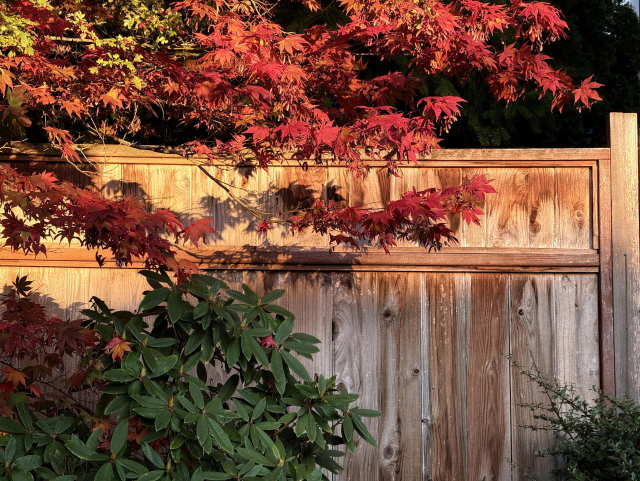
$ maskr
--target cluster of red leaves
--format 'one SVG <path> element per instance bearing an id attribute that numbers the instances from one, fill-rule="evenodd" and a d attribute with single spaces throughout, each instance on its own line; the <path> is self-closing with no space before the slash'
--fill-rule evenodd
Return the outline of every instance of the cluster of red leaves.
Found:
<path id="1" fill-rule="evenodd" d="M 0 361 L 4 366 L 4 381 L 0 383 L 0 393 L 11 394 L 21 389 L 30 391 L 36 397 L 40 396 L 39 383 L 50 380 L 54 372 L 62 369 L 64 357 L 84 353 L 86 349 L 95 346 L 98 341 L 95 331 L 87 328 L 81 320 L 66 321 L 47 315 L 43 305 L 33 300 L 29 295 L 32 282 L 23 277 L 15 280 L 11 291 L 0 298 Z M 24 362 L 28 365 L 20 370 L 15 368 L 18 362 Z M 0 404 L 5 405 L 4 400 L 1 396 Z"/>
<path id="2" fill-rule="evenodd" d="M 22 89 L 11 105 L 0 105 L 3 121 L 24 123 L 35 116 L 41 118 L 51 140 L 68 158 L 80 160 L 74 146 L 74 135 L 94 125 L 94 133 L 109 138 L 146 134 L 138 116 L 142 110 L 194 127 L 195 138 L 183 146 L 184 152 L 215 157 L 223 153 L 241 154 L 249 147 L 262 167 L 268 165 L 290 151 L 297 160 L 317 159 L 326 154 L 359 172 L 367 169 L 366 158 L 385 158 L 393 171 L 399 161 L 412 160 L 438 146 L 438 135 L 456 119 L 462 99 L 455 97 L 422 97 L 423 77 L 439 74 L 484 77 L 497 98 L 511 103 L 530 89 L 552 96 L 554 109 L 573 101 L 580 109 L 599 99 L 591 78 L 576 85 L 568 75 L 551 67 L 547 56 L 541 53 L 543 43 L 565 37 L 567 27 L 558 10 L 545 2 L 513 0 L 502 6 L 475 0 L 395 0 L 340 0 L 338 4 L 349 20 L 333 29 L 318 24 L 299 34 L 287 33 L 269 15 L 278 2 L 266 0 L 260 2 L 191 0 L 155 2 L 160 16 L 177 11 L 183 20 L 179 32 L 163 47 L 140 34 L 138 27 L 124 28 L 121 3 L 86 0 L 82 2 L 83 20 L 78 22 L 73 2 L 53 1 L 40 4 L 16 0 L 2 3 L 3 13 L 29 20 L 34 52 L 26 55 L 18 45 L 1 47 L 6 55 L 0 55 L 0 94 Z M 384 59 L 402 55 L 409 59 L 407 70 L 366 79 L 359 73 L 366 68 L 362 54 Z M 507 32 L 513 43 L 500 46 L 492 41 L 496 35 Z M 315 0 L 302 2 L 312 10 L 320 8 Z"/>
<path id="3" fill-rule="evenodd" d="M 5 240 L 5 245 L 13 250 L 46 255 L 46 242 L 77 240 L 89 249 L 100 249 L 111 253 L 117 265 L 128 265 L 136 259 L 144 260 L 147 268 L 167 267 L 181 277 L 197 270 L 197 266 L 186 260 L 178 260 L 172 242 L 162 236 L 165 230 L 177 241 L 183 239 L 195 244 L 208 233 L 215 232 L 210 225 L 212 219 L 202 219 L 185 228 L 174 214 L 166 210 L 147 212 L 144 203 L 137 198 L 125 196 L 121 199 L 109 200 L 88 189 L 81 189 L 68 182 L 61 182 L 49 173 L 35 174 L 21 174 L 5 164 L 0 164 L 0 202 L 4 210 L 0 213 L 0 233 Z M 98 263 L 104 263 L 105 258 L 96 253 Z"/>
<path id="4" fill-rule="evenodd" d="M 343 243 L 358 248 L 363 241 L 378 245 L 388 252 L 389 246 L 395 246 L 398 239 L 409 240 L 429 249 L 439 250 L 445 244 L 458 242 L 453 233 L 447 226 L 446 215 L 460 213 L 468 225 L 472 222 L 479 225 L 478 215 L 482 215 L 482 211 L 477 207 L 477 203 L 485 201 L 485 194 L 497 192 L 490 184 L 491 180 L 484 176 L 475 176 L 458 187 L 443 189 L 429 189 L 419 192 L 415 190 L 407 192 L 398 200 L 390 202 L 378 209 L 359 207 L 342 207 L 331 201 L 327 205 L 320 201 L 311 209 L 291 219 L 293 231 L 311 228 L 316 232 L 330 235 L 331 242 L 338 244 Z"/>

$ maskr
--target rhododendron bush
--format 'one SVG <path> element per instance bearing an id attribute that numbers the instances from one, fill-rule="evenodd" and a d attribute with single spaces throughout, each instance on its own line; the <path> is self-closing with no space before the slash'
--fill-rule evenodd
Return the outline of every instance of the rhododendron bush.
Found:
<path id="1" fill-rule="evenodd" d="M 169 276 L 152 271 L 142 271 L 150 286 L 136 311 L 114 311 L 97 297 L 92 298 L 93 308 L 82 311 L 88 320 L 68 322 L 46 316 L 43 309 L 29 297 L 30 282 L 23 278 L 16 279 L 13 291 L 2 300 L 7 311 L 0 317 L 0 348 L 6 376 L 0 387 L 2 414 L 0 418 L 0 460 L 3 479 L 17 481 L 39 479 L 64 481 L 125 479 L 156 480 L 323 480 L 322 468 L 336 473 L 341 467 L 334 459 L 344 455 L 342 445 L 353 452 L 356 435 L 375 445 L 362 419 L 380 414 L 352 405 L 359 398 L 337 383 L 335 377 L 311 376 L 296 356 L 312 358 L 320 341 L 312 336 L 294 332 L 294 315 L 273 303 L 285 293 L 277 289 L 260 297 L 244 285 L 242 292 L 229 289 L 223 281 L 194 273 L 187 282 L 175 283 Z M 68 391 L 58 388 L 43 394 L 37 385 L 50 385 L 52 373 L 71 353 L 81 354 L 80 370 L 67 381 Z M 99 399 L 94 407 L 79 402 L 72 393 L 78 391 L 93 393 Z M 37 361 L 44 353 L 45 363 L 19 371 L 11 368 L 19 359 Z M 211 382 L 211 366 L 228 375 L 224 384 Z M 56 346 L 54 353 L 41 352 L 46 347 Z"/>

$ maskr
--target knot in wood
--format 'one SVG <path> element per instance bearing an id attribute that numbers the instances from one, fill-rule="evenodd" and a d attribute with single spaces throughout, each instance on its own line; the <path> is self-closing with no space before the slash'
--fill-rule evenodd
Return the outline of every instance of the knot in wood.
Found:
<path id="1" fill-rule="evenodd" d="M 518 308 L 518 312 L 517 310 L 519 316 L 523 316 L 524 315 L 524 311 L 521 307 L 519 310 Z"/>
<path id="2" fill-rule="evenodd" d="M 388 445 L 384 448 L 383 453 L 383 455 L 385 459 L 390 460 L 394 458 L 395 456 L 395 450 L 394 446 L 390 445 Z"/>
<path id="3" fill-rule="evenodd" d="M 393 311 L 391 308 L 387 308 L 382 312 L 382 316 L 383 316 L 385 320 L 390 320 L 393 316 Z"/>

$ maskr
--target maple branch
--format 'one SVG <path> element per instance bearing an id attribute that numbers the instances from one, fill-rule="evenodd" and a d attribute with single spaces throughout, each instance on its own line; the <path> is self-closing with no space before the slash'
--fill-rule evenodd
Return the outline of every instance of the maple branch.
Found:
<path id="1" fill-rule="evenodd" d="M 230 188 L 226 186 L 223 182 L 217 179 L 206 170 L 202 165 L 192 161 L 204 174 L 219 186 L 236 202 L 253 216 L 262 222 L 277 223 L 286 223 L 287 221 L 280 219 L 268 219 L 263 216 L 271 216 L 271 213 L 258 211 L 247 204 L 237 196 L 231 192 Z"/>
<path id="2" fill-rule="evenodd" d="M 34 382 L 38 382 L 42 384 L 46 385 L 54 390 L 59 392 L 67 398 L 72 401 L 72 402 L 76 407 L 89 413 L 90 415 L 95 416 L 95 413 L 90 409 L 80 403 L 75 399 L 66 391 L 58 387 L 52 382 L 47 381 L 40 379 L 32 381 Z M 0 360 L 0 364 L 13 368 L 13 367 L 10 363 Z"/>

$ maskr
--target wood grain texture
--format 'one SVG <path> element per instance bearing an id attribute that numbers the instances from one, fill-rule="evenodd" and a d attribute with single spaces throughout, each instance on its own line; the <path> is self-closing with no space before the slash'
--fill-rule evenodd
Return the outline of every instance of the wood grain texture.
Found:
<path id="1" fill-rule="evenodd" d="M 428 385 L 424 386 L 423 411 L 429 413 L 428 419 L 424 419 L 423 435 L 424 439 L 425 460 L 423 481 L 467 480 L 467 432 L 466 428 L 467 410 L 467 374 L 466 359 L 468 351 L 470 285 L 468 274 L 450 274 L 444 275 L 426 274 L 425 279 L 426 293 L 428 301 L 425 331 L 428 337 L 423 339 L 421 348 L 423 355 L 423 369 L 428 369 Z"/>
<path id="2" fill-rule="evenodd" d="M 138 197 L 148 204 L 149 202 L 149 188 L 148 184 L 149 172 L 149 167 L 146 165 L 122 165 L 121 180 L 121 187 L 123 195 Z"/>
<path id="3" fill-rule="evenodd" d="M 488 169 L 489 178 L 494 179 L 492 184 L 499 194 L 488 196 L 486 218 L 487 247 L 529 247 L 529 227 L 530 221 L 529 206 L 530 196 L 528 171 L 523 169 Z"/>
<path id="4" fill-rule="evenodd" d="M 612 245 L 611 240 L 612 233 L 611 214 L 611 189 L 610 166 L 609 160 L 604 159 L 599 162 L 598 169 L 598 177 L 599 183 L 598 196 L 599 226 L 600 240 L 599 245 L 600 261 L 598 310 L 600 327 L 600 358 L 602 362 L 600 385 L 601 389 L 609 393 L 616 393 L 616 374 L 614 333 L 612 261 L 611 254 Z"/>
<path id="5" fill-rule="evenodd" d="M 419 312 L 419 275 L 398 276 L 380 273 L 361 275 L 356 281 L 359 285 L 354 289 L 353 280 L 345 276 L 338 277 L 334 283 L 334 336 L 335 368 L 339 380 L 345 383 L 349 390 L 362 393 L 358 405 L 382 411 L 384 416 L 369 421 L 370 430 L 378 440 L 379 448 L 368 455 L 369 449 L 362 449 L 357 456 L 348 456 L 345 461 L 345 471 L 337 479 L 406 480 L 420 480 L 420 449 L 421 423 L 419 344 L 420 337 Z"/>
<path id="6" fill-rule="evenodd" d="M 599 332 L 597 309 L 597 278 L 593 275 L 567 275 L 558 276 L 555 280 L 556 284 L 555 289 L 557 295 L 555 316 L 557 320 L 555 336 L 557 340 L 555 357 L 556 361 L 555 376 L 563 383 L 576 385 L 578 394 L 584 398 L 593 399 L 595 394 L 590 388 L 598 386 L 600 378 L 600 365 L 598 349 L 599 341 Z"/>
<path id="7" fill-rule="evenodd" d="M 421 190 L 420 185 L 422 179 L 420 175 L 423 171 L 416 169 L 405 169 L 400 172 L 400 177 L 391 176 L 388 178 L 389 182 L 389 200 L 386 202 L 400 200 L 405 193 L 409 191 L 413 191 L 414 188 Z M 418 247 L 419 245 L 415 241 L 399 239 L 397 242 L 397 247 L 401 248 L 408 247 Z"/>
<path id="8" fill-rule="evenodd" d="M 193 178 L 191 198 L 192 218 L 208 217 L 214 219 L 213 226 L 217 233 L 209 236 L 213 244 L 245 246 L 255 246 L 258 241 L 257 225 L 258 220 L 245 210 L 226 192 L 197 168 L 193 173 Z M 240 197 L 251 207 L 260 211 L 264 209 L 265 198 L 259 192 L 258 172 L 252 169 L 238 169 L 218 167 L 203 167 L 207 172 L 222 182 L 231 190 L 233 194 Z"/>
<path id="9" fill-rule="evenodd" d="M 590 248 L 592 231 L 590 207 L 591 203 L 590 178 L 590 168 L 557 168 L 556 173 L 556 204 L 555 208 L 556 224 L 555 242 L 553 247 L 571 249 Z"/>
<path id="10" fill-rule="evenodd" d="M 191 189 L 193 169 L 187 166 L 155 166 L 149 168 L 147 181 L 148 197 L 153 210 L 167 209 L 175 213 L 180 220 L 184 223 L 188 223 L 192 220 L 189 214 L 191 210 Z"/>
<path id="11" fill-rule="evenodd" d="M 357 404 L 362 408 L 379 409 L 378 397 L 380 389 L 378 335 L 373 326 L 377 317 L 377 308 L 378 298 L 374 273 L 358 274 L 343 273 L 333 275 L 333 348 L 335 373 L 339 382 L 343 382 L 350 392 L 358 392 L 361 396 Z M 378 449 L 370 446 L 356 436 L 355 445 L 355 453 L 341 459 L 344 470 L 337 479 L 346 481 L 354 481 L 365 480 L 378 481 L 379 477 Z M 367 424 L 370 432 L 375 436 L 379 432 L 380 418 L 371 418 Z"/>
<path id="12" fill-rule="evenodd" d="M 640 364 L 640 227 L 638 159 L 638 129 L 637 114 L 611 113 L 609 120 L 609 125 L 611 152 L 611 174 L 612 236 L 613 302 L 615 325 L 616 376 L 617 395 L 626 394 L 640 401 L 640 374 L 637 368 Z"/>
<path id="13" fill-rule="evenodd" d="M 554 240 L 556 228 L 555 217 L 555 170 L 548 168 L 541 168 L 537 169 L 529 169 L 528 175 L 529 179 L 529 232 L 528 247 L 533 248 L 550 248 L 554 247 Z"/>
<path id="14" fill-rule="evenodd" d="M 541 372 L 550 377 L 555 374 L 554 370 L 556 354 L 556 295 L 553 275 L 512 275 L 510 279 L 510 352 L 516 362 L 527 370 L 534 363 Z M 559 467 L 558 460 L 550 457 L 541 458 L 535 455 L 536 451 L 543 450 L 553 446 L 554 440 L 552 433 L 543 430 L 533 431 L 522 426 L 538 425 L 539 421 L 535 420 L 530 409 L 519 405 L 523 403 L 545 403 L 549 400 L 540 391 L 539 387 L 531 382 L 516 369 L 511 368 L 511 414 L 513 481 L 525 481 L 533 478 L 542 480 L 548 479 L 552 470 Z"/>
<path id="15" fill-rule="evenodd" d="M 263 171 L 259 172 L 261 191 L 268 192 L 269 202 L 269 211 L 277 215 L 280 212 L 289 212 L 312 207 L 318 199 L 326 203 L 327 199 L 326 187 L 327 181 L 327 168 L 310 167 L 306 170 L 301 167 L 284 167 L 278 166 L 270 168 L 268 172 Z M 313 232 L 310 229 L 292 234 L 287 225 L 281 224 L 275 224 L 268 233 L 265 243 L 269 245 L 288 246 L 329 246 L 329 238 Z"/>
<path id="16" fill-rule="evenodd" d="M 508 276 L 499 274 L 480 274 L 472 276 L 471 285 L 470 343 L 467 365 L 467 446 L 468 480 L 506 481 L 511 479 L 511 469 L 508 461 L 511 455 L 510 422 L 509 364 L 505 357 L 508 353 L 509 331 L 508 304 Z"/>

